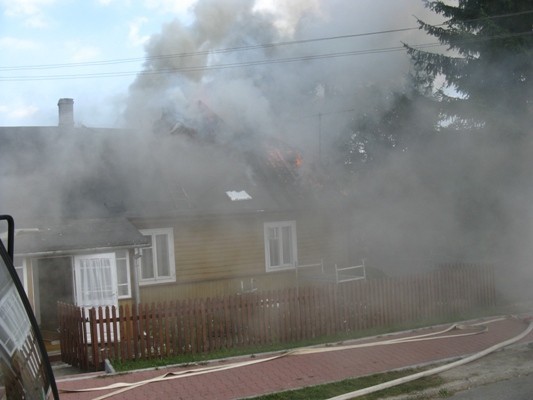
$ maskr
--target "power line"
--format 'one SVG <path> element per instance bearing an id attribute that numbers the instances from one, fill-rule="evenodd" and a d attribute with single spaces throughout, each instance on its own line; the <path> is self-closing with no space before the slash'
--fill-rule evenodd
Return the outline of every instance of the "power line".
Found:
<path id="1" fill-rule="evenodd" d="M 196 72 L 220 70 L 234 68 L 241 68 L 272 64 L 279 64 L 328 59 L 343 57 L 364 55 L 396 52 L 405 51 L 405 46 L 371 49 L 332 53 L 275 59 L 258 60 L 234 63 L 213 65 L 204 65 L 188 67 L 168 68 L 145 71 L 133 71 L 111 72 L 72 74 L 44 75 L 7 77 L 0 77 L 0 82 L 13 81 L 65 80 L 70 79 L 85 79 L 98 78 L 121 77 L 136 75 L 144 75 L 146 76 L 153 75 L 192 72 Z M 529 31 L 520 33 L 478 38 L 465 40 L 460 43 L 468 43 L 522 36 L 532 35 L 533 33 Z M 413 48 L 420 50 L 437 47 L 442 47 L 447 45 L 437 42 L 410 46 Z"/>
<path id="2" fill-rule="evenodd" d="M 28 65 L 5 67 L 0 67 L 0 71 L 15 70 L 50 69 L 73 67 L 96 66 L 136 62 L 162 59 L 183 58 L 197 56 L 204 56 L 214 54 L 221 54 L 242 51 L 273 48 L 284 46 L 311 43 L 368 36 L 383 34 L 395 33 L 412 30 L 419 30 L 419 27 L 410 27 L 408 28 L 402 28 L 363 33 L 308 39 L 253 45 L 198 51 L 194 52 L 174 53 L 163 55 L 121 59 L 95 61 L 91 62 L 68 63 L 56 64 Z"/>
<path id="3" fill-rule="evenodd" d="M 406 50 L 405 46 L 400 46 L 341 52 L 282 58 L 276 59 L 269 59 L 246 61 L 233 63 L 212 65 L 201 65 L 188 67 L 166 68 L 152 70 L 134 71 L 104 72 L 71 74 L 15 76 L 11 77 L 0 76 L 0 82 L 11 82 L 30 81 L 53 80 L 84 79 L 98 78 L 121 77 L 136 75 L 153 75 L 177 73 L 210 71 L 234 68 L 241 68 L 272 64 L 282 64 L 352 56 L 397 52 Z M 525 32 L 465 39 L 459 43 L 469 43 L 523 36 L 532 35 L 532 31 Z M 412 48 L 420 50 L 437 47 L 442 47 L 447 45 L 439 42 L 409 46 Z"/>
<path id="4" fill-rule="evenodd" d="M 368 32 L 317 38 L 278 42 L 254 45 L 225 48 L 183 53 L 174 53 L 163 55 L 132 58 L 104 60 L 88 62 L 50 64 L 25 65 L 0 67 L 0 71 L 52 69 L 111 65 L 119 64 L 162 59 L 183 58 L 197 56 L 204 56 L 214 54 L 221 54 L 242 51 L 273 48 L 277 47 L 321 42 L 335 40 L 346 39 L 402 32 L 422 29 L 419 27 L 409 27 L 405 28 L 401 28 Z M 498 15 L 472 19 L 463 22 L 473 22 L 483 20 L 504 18 L 529 14 L 533 13 L 533 9 L 519 12 Z M 449 24 L 445 22 L 434 26 L 445 26 Z"/>
<path id="5" fill-rule="evenodd" d="M 362 50 L 346 52 L 331 53 L 275 59 L 258 60 L 225 64 L 209 65 L 203 65 L 187 67 L 165 68 L 153 70 L 135 71 L 109 72 L 70 74 L 45 75 L 5 77 L 0 76 L 0 81 L 24 81 L 47 80 L 55 80 L 88 78 L 121 77 L 135 75 L 154 75 L 176 73 L 195 72 L 221 70 L 225 69 L 250 67 L 271 64 L 281 64 L 344 57 L 351 56 L 405 51 L 404 46 L 397 46 L 387 48 Z M 416 48 L 424 48 L 442 46 L 439 42 L 430 44 L 416 46 Z"/>

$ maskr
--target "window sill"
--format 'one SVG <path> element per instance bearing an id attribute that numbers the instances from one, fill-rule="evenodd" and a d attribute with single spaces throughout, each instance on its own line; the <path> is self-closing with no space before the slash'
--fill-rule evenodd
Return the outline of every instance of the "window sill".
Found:
<path id="1" fill-rule="evenodd" d="M 293 265 L 289 266 L 273 267 L 267 267 L 266 270 L 267 273 L 277 272 L 293 270 L 295 269 L 295 266 Z"/>
<path id="2" fill-rule="evenodd" d="M 160 279 L 144 280 L 140 280 L 139 282 L 139 286 L 149 286 L 161 284 L 175 283 L 176 282 L 176 278 L 175 277 L 171 277 L 171 278 Z"/>

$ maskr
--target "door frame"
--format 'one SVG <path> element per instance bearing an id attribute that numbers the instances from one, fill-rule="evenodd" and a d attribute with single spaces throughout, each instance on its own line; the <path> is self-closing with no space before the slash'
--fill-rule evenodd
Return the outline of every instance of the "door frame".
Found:
<path id="1" fill-rule="evenodd" d="M 32 298 L 33 309 L 38 325 L 41 326 L 42 319 L 41 316 L 41 297 L 40 297 L 42 289 L 40 283 L 40 275 L 45 272 L 40 271 L 39 264 L 41 260 L 60 258 L 70 259 L 70 269 L 72 276 L 71 287 L 72 299 L 75 300 L 75 292 L 73 263 L 74 261 L 73 256 L 69 255 L 56 255 L 52 256 L 37 256 L 28 258 L 30 262 L 26 264 L 26 268 L 31 271 L 31 278 L 27 285 L 31 288 L 31 293 L 28 297 Z"/>

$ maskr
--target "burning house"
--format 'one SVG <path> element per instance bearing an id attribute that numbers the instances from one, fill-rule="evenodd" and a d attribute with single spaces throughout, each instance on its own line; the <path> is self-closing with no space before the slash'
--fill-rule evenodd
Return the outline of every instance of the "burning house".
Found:
<path id="1" fill-rule="evenodd" d="M 246 141 L 217 140 L 216 133 L 222 121 L 212 116 L 209 132 L 202 132 L 202 123 L 192 128 L 184 124 L 148 135 L 132 130 L 92 128 L 76 126 L 73 121 L 72 101 L 63 99 L 59 101 L 60 114 L 58 127 L 0 127 L 2 171 L 0 178 L 3 189 L 0 198 L 4 211 L 15 215 L 17 227 L 15 254 L 16 265 L 42 329 L 54 331 L 57 327 L 56 302 L 61 301 L 87 307 L 122 303 L 163 301 L 167 300 L 231 294 L 296 285 L 298 266 L 313 265 L 318 273 L 348 262 L 348 229 L 339 214 L 339 197 L 326 179 L 305 176 L 302 157 L 298 151 L 280 141 L 250 138 Z"/>

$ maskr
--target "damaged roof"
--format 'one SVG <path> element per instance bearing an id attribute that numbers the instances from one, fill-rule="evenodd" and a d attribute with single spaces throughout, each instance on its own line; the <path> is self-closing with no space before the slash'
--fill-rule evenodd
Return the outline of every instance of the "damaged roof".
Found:
<path id="1" fill-rule="evenodd" d="M 93 218 L 124 217 L 152 217 L 239 213 L 246 212 L 290 210 L 301 207 L 311 198 L 299 181 L 298 152 L 283 143 L 248 137 L 246 141 L 236 140 L 224 143 L 197 141 L 185 135 L 145 134 L 131 130 L 72 127 L 0 127 L 0 184 L 3 189 L 0 193 L 1 212 L 28 217 Z M 227 193 L 241 193 L 238 201 Z"/>

